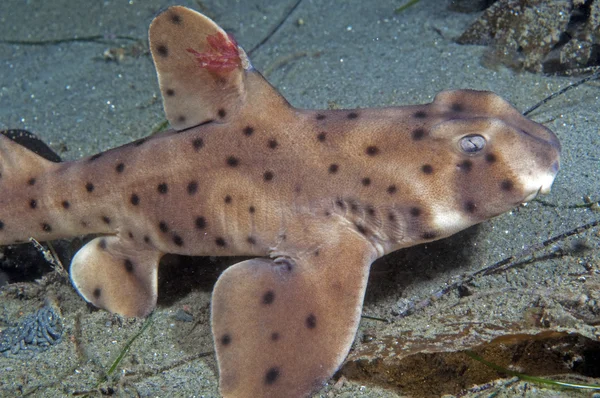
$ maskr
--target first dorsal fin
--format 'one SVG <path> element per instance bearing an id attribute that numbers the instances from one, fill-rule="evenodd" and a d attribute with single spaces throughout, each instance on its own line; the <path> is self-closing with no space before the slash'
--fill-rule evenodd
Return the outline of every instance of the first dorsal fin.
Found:
<path id="1" fill-rule="evenodd" d="M 251 66 L 245 53 L 237 44 L 234 39 L 210 19 L 199 13 L 181 6 L 173 6 L 164 11 L 154 19 L 149 30 L 150 47 L 156 68 L 166 115 L 172 127 L 181 130 L 211 121 L 223 120 L 237 113 L 244 99 L 245 93 L 244 81 L 245 73 Z"/>

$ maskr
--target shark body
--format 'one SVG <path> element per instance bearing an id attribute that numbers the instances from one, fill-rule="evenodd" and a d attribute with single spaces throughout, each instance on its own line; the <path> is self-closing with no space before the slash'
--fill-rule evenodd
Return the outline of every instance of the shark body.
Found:
<path id="1" fill-rule="evenodd" d="M 150 45 L 157 71 L 166 115 L 173 129 L 78 161 L 58 163 L 39 156 L 6 135 L 0 135 L 0 245 L 20 243 L 32 236 L 41 241 L 87 234 L 98 234 L 73 257 L 70 273 L 74 286 L 84 299 L 99 307 L 128 316 L 147 316 L 156 305 L 158 264 L 163 254 L 259 256 L 233 265 L 220 276 L 213 293 L 211 322 L 219 366 L 221 393 L 227 397 L 303 397 L 321 386 L 343 362 L 357 330 L 370 265 L 374 260 L 397 249 L 439 239 L 507 211 L 549 190 L 559 167 L 560 144 L 553 132 L 521 115 L 515 108 L 493 93 L 462 90 L 439 93 L 431 104 L 389 108 L 342 110 L 303 110 L 292 107 L 252 66 L 242 48 L 215 23 L 203 15 L 183 7 L 170 7 L 155 18 L 150 28 Z"/>

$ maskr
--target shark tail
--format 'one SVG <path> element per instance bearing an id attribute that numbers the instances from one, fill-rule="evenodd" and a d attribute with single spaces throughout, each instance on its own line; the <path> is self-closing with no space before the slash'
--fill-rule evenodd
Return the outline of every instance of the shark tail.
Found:
<path id="1" fill-rule="evenodd" d="M 0 245 L 20 243 L 26 240 L 31 234 L 31 222 L 35 222 L 34 210 L 38 207 L 38 200 L 32 193 L 39 193 L 40 180 L 43 180 L 43 175 L 57 168 L 61 158 L 35 135 L 25 130 L 1 130 L 0 135 Z M 43 222 L 39 225 L 40 234 L 49 233 L 50 225 Z"/>

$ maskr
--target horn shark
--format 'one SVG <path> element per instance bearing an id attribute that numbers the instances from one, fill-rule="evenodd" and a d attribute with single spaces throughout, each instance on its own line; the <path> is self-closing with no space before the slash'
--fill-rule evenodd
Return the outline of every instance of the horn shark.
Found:
<path id="1" fill-rule="evenodd" d="M 0 246 L 24 242 L 30 237 L 43 241 L 89 234 L 98 235 L 76 253 L 70 267 L 71 282 L 82 297 L 94 305 L 125 316 L 145 317 L 154 310 L 157 298 L 157 267 L 164 253 L 203 256 L 257 256 L 225 269 L 213 289 L 211 322 L 220 375 L 220 391 L 224 397 L 302 397 L 319 388 L 338 369 L 347 354 L 357 330 L 370 266 L 376 259 L 398 249 L 440 239 L 509 210 L 549 190 L 559 169 L 560 143 L 549 129 L 528 119 L 500 97 L 490 92 L 460 90 L 440 92 L 430 104 L 386 108 L 342 110 L 307 110 L 294 108 L 262 77 L 233 38 L 206 16 L 185 7 L 173 6 L 158 15 L 150 25 L 149 38 L 170 130 L 78 161 L 58 162 L 44 151 L 27 149 L 23 144 L 27 137 L 8 132 L 0 134 Z"/>

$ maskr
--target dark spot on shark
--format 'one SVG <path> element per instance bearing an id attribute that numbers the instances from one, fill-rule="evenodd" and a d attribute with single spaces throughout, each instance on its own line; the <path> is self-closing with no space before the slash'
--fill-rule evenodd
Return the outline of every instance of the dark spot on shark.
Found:
<path id="1" fill-rule="evenodd" d="M 280 371 L 278 367 L 273 367 L 268 370 L 267 371 L 265 375 L 265 384 L 267 385 L 271 385 L 275 383 L 278 379 L 280 375 Z"/>
<path id="2" fill-rule="evenodd" d="M 476 208 L 475 202 L 468 200 L 464 202 L 463 207 L 466 212 L 471 214 L 475 212 Z"/>
<path id="3" fill-rule="evenodd" d="M 165 92 L 167 96 L 171 97 L 175 95 L 175 91 L 172 89 L 166 89 Z"/>
<path id="4" fill-rule="evenodd" d="M 94 185 L 90 182 L 89 182 L 85 184 L 86 191 L 90 193 L 94 191 Z"/>
<path id="5" fill-rule="evenodd" d="M 274 173 L 271 171 L 266 171 L 263 175 L 263 179 L 268 182 L 273 180 L 274 176 Z"/>
<path id="6" fill-rule="evenodd" d="M 135 193 L 133 193 L 130 198 L 130 200 L 131 204 L 135 206 L 139 205 L 140 200 L 138 195 Z"/>
<path id="7" fill-rule="evenodd" d="M 65 200 L 61 202 L 62 207 L 65 209 L 69 209 L 70 207 L 70 202 L 66 200 Z"/>
<path id="8" fill-rule="evenodd" d="M 429 175 L 433 173 L 433 171 L 434 171 L 432 166 L 428 164 L 426 164 L 422 166 L 421 169 L 423 173 Z"/>
<path id="9" fill-rule="evenodd" d="M 248 137 L 252 135 L 254 132 L 254 128 L 250 126 L 246 126 L 243 130 L 244 135 L 248 136 Z"/>
<path id="10" fill-rule="evenodd" d="M 115 171 L 118 173 L 122 173 L 123 172 L 125 167 L 124 163 L 120 162 L 122 163 L 118 163 L 115 167 Z"/>
<path id="11" fill-rule="evenodd" d="M 226 113 L 225 109 L 221 108 L 219 109 L 218 109 L 217 113 L 220 118 L 224 118 L 226 117 Z"/>
<path id="12" fill-rule="evenodd" d="M 168 191 L 168 187 L 167 183 L 160 183 L 157 187 L 157 191 L 161 194 L 166 194 Z"/>
<path id="13" fill-rule="evenodd" d="M 315 315 L 311 313 L 311 314 L 308 315 L 305 321 L 305 324 L 308 329 L 315 329 L 317 325 L 317 320 Z"/>
<path id="14" fill-rule="evenodd" d="M 371 183 L 371 179 L 369 177 L 365 177 L 361 180 L 361 184 L 364 186 L 369 186 Z"/>
<path id="15" fill-rule="evenodd" d="M 428 231 L 421 234 L 421 238 L 427 240 L 433 239 L 437 236 L 436 235 L 434 232 Z"/>
<path id="16" fill-rule="evenodd" d="M 192 143 L 194 150 L 198 151 L 199 150 L 204 146 L 204 143 L 202 138 L 195 138 L 192 142 Z"/>
<path id="17" fill-rule="evenodd" d="M 98 287 L 93 290 L 93 294 L 94 298 L 98 300 L 101 297 L 102 293 L 102 289 Z"/>
<path id="18" fill-rule="evenodd" d="M 487 162 L 491 164 L 496 162 L 496 155 L 492 153 L 488 153 L 490 154 L 486 154 L 485 159 Z"/>
<path id="19" fill-rule="evenodd" d="M 262 303 L 265 305 L 269 305 L 273 303 L 275 298 L 275 294 L 274 291 L 270 290 L 266 291 L 268 292 L 265 292 L 262 298 Z"/>
<path id="20" fill-rule="evenodd" d="M 394 185 L 389 185 L 387 189 L 387 193 L 391 195 L 396 193 L 397 191 L 397 187 Z"/>
<path id="21" fill-rule="evenodd" d="M 326 117 L 326 115 L 322 114 L 317 114 L 315 118 L 317 119 L 315 120 L 324 120 Z"/>
<path id="22" fill-rule="evenodd" d="M 173 243 L 178 246 L 180 247 L 183 246 L 184 243 L 182 237 L 176 234 L 173 237 Z"/>
<path id="23" fill-rule="evenodd" d="M 166 58 L 167 56 L 168 58 L 169 53 L 168 49 L 166 45 L 158 45 L 156 48 L 157 53 L 161 56 Z"/>
<path id="24" fill-rule="evenodd" d="M 37 207 L 37 201 L 35 199 L 31 199 L 29 203 L 29 207 L 32 209 L 36 209 Z"/>
<path id="25" fill-rule="evenodd" d="M 355 119 L 359 117 L 358 113 L 353 111 L 354 112 L 350 112 L 347 114 L 347 118 L 350 119 Z"/>
<path id="26" fill-rule="evenodd" d="M 50 224 L 46 223 L 42 223 L 41 226 L 43 231 L 48 233 L 52 232 L 52 228 Z"/>
<path id="27" fill-rule="evenodd" d="M 463 172 L 467 173 L 471 171 L 472 169 L 473 164 L 472 161 L 468 160 L 465 160 L 458 164 L 458 169 Z"/>
<path id="28" fill-rule="evenodd" d="M 506 192 L 513 190 L 514 184 L 511 180 L 505 179 L 507 180 L 503 180 L 500 184 L 501 189 Z"/>
<path id="29" fill-rule="evenodd" d="M 378 154 L 379 152 L 379 148 L 376 146 L 368 146 L 366 149 L 365 153 L 370 156 L 374 156 Z"/>
<path id="30" fill-rule="evenodd" d="M 179 14 L 173 13 L 170 15 L 170 19 L 172 23 L 176 25 L 180 25 L 182 23 L 182 19 Z"/>
<path id="31" fill-rule="evenodd" d="M 215 240 L 215 244 L 220 247 L 224 247 L 226 246 L 226 242 L 224 238 L 220 237 L 217 237 Z"/>
<path id="32" fill-rule="evenodd" d="M 111 223 L 111 219 L 107 216 L 103 216 L 101 217 L 102 221 L 106 224 L 110 224 Z"/>
<path id="33" fill-rule="evenodd" d="M 423 119 L 427 117 L 427 113 L 424 111 L 421 110 L 416 112 L 413 115 L 413 117 L 419 119 Z"/>
<path id="34" fill-rule="evenodd" d="M 128 259 L 125 259 L 124 264 L 124 265 L 126 272 L 131 273 L 134 271 L 134 266 L 132 261 Z"/>
<path id="35" fill-rule="evenodd" d="M 195 227 L 198 229 L 204 229 L 206 226 L 206 221 L 204 217 L 198 216 L 200 217 L 196 217 L 195 222 Z"/>
<path id="36" fill-rule="evenodd" d="M 159 224 L 159 228 L 163 233 L 167 233 L 169 230 L 169 228 L 165 221 L 160 221 Z"/>
<path id="37" fill-rule="evenodd" d="M 465 109 L 464 108 L 463 104 L 457 103 L 453 103 L 451 106 L 451 110 L 455 112 L 461 112 Z"/>
<path id="38" fill-rule="evenodd" d="M 227 165 L 231 167 L 237 167 L 239 164 L 239 159 L 233 156 L 229 156 L 226 160 Z"/>
<path id="39" fill-rule="evenodd" d="M 276 149 L 278 145 L 278 142 L 274 139 L 270 139 L 268 142 L 268 147 L 271 149 Z"/>
<path id="40" fill-rule="evenodd" d="M 331 164 L 328 169 L 328 170 L 330 174 L 334 174 L 338 172 L 339 166 L 336 164 Z"/>
<path id="41" fill-rule="evenodd" d="M 231 335 L 227 333 L 226 333 L 221 336 L 220 341 L 223 346 L 227 346 L 231 344 L 232 340 Z"/>
<path id="42" fill-rule="evenodd" d="M 323 142 L 326 140 L 326 134 L 327 136 L 326 132 L 319 132 L 317 135 L 317 137 L 318 141 Z"/>
<path id="43" fill-rule="evenodd" d="M 195 194 L 198 190 L 198 183 L 195 181 L 190 181 L 187 186 L 187 192 L 190 196 L 191 195 Z"/>
<path id="44" fill-rule="evenodd" d="M 416 141 L 422 140 L 427 134 L 427 132 L 425 129 L 421 128 L 416 128 L 418 129 L 413 130 L 411 135 L 413 140 Z"/>
<path id="45" fill-rule="evenodd" d="M 410 208 L 409 212 L 411 216 L 416 217 L 420 216 L 422 213 L 421 209 L 417 207 L 413 207 L 411 208 Z"/>

